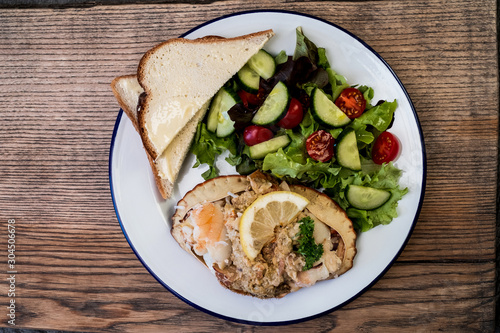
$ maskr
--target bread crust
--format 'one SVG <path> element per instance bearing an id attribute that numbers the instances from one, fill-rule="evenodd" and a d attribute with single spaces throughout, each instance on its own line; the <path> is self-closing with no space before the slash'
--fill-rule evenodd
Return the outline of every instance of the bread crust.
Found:
<path id="1" fill-rule="evenodd" d="M 136 79 L 136 74 L 130 74 L 117 77 L 111 81 L 111 87 L 117 101 L 121 108 L 128 117 L 132 123 L 137 132 L 140 133 L 139 127 L 137 119 L 136 114 L 124 100 L 120 92 L 117 87 L 120 81 L 125 80 Z M 148 160 L 150 164 L 157 188 L 163 198 L 166 199 L 170 197 L 173 189 L 173 184 L 169 181 L 160 177 L 154 161 L 149 154 L 147 150 L 145 150 Z"/>
<path id="2" fill-rule="evenodd" d="M 149 162 L 152 169 L 153 175 L 154 176 L 156 185 L 163 199 L 168 199 L 172 195 L 173 185 L 170 181 L 166 179 L 162 179 L 159 175 L 159 174 L 158 170 L 154 161 L 147 151 L 146 149 L 145 151 Z"/>
<path id="3" fill-rule="evenodd" d="M 128 80 L 136 78 L 136 74 L 132 74 L 128 75 L 125 75 L 114 78 L 111 83 L 111 88 L 114 95 L 117 101 L 121 108 L 131 121 L 135 129 L 139 132 L 139 126 L 137 120 L 136 115 L 129 107 L 122 97 L 122 95 L 119 91 L 117 87 L 118 83 L 123 80 Z"/>
<path id="4" fill-rule="evenodd" d="M 204 43 L 206 44 L 215 43 L 222 40 L 227 41 L 233 41 L 249 39 L 260 36 L 273 35 L 274 33 L 272 29 L 261 31 L 235 37 L 227 37 L 229 38 L 214 35 L 210 35 L 202 37 L 195 39 L 177 38 L 173 38 L 166 41 L 160 43 L 149 50 L 143 55 L 139 63 L 137 74 L 138 81 L 146 92 L 147 94 L 148 90 L 143 86 L 144 76 L 144 65 L 151 57 L 155 52 L 162 48 L 166 45 L 174 43 L 202 44 Z"/>
<path id="5" fill-rule="evenodd" d="M 137 74 L 138 81 L 146 93 L 146 97 L 142 100 L 138 110 L 138 120 L 139 130 L 144 146 L 151 157 L 155 160 L 158 158 L 161 153 L 157 151 L 149 137 L 147 129 L 145 125 L 145 116 L 149 109 L 151 89 L 146 83 L 145 78 L 147 74 L 145 69 L 146 65 L 150 60 L 153 54 L 154 54 L 169 44 L 179 43 L 198 44 L 209 44 L 224 41 L 234 41 L 250 39 L 255 37 L 264 36 L 273 36 L 274 32 L 270 29 L 268 30 L 262 31 L 236 37 L 226 38 L 218 36 L 207 36 L 195 39 L 175 38 L 162 42 L 146 52 L 141 59 L 138 67 Z"/>

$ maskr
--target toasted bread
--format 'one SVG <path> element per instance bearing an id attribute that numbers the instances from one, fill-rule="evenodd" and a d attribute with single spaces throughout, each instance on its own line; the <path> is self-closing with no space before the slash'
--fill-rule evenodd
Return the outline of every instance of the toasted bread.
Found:
<path id="1" fill-rule="evenodd" d="M 145 98 L 141 100 L 138 116 L 139 127 L 144 146 L 153 159 L 157 160 L 176 136 L 196 114 L 234 74 L 238 72 L 253 55 L 259 51 L 274 34 L 272 30 L 264 31 L 233 38 L 222 38 L 214 36 L 209 36 L 193 40 L 181 38 L 171 39 L 154 47 L 143 56 L 138 67 L 138 81 L 145 91 Z"/>
<path id="2" fill-rule="evenodd" d="M 196 131 L 197 124 L 205 114 L 206 108 L 206 104 L 187 124 L 183 130 L 175 137 L 171 144 L 160 156 L 155 162 L 146 151 L 149 160 L 158 190 L 164 199 L 168 199 L 171 195 L 174 181 L 176 180 L 178 174 Z M 111 84 L 112 90 L 120 106 L 131 121 L 136 130 L 139 132 L 139 126 L 137 120 L 137 107 L 140 94 L 144 92 L 143 88 L 138 83 L 136 75 L 126 75 L 115 78 Z"/>

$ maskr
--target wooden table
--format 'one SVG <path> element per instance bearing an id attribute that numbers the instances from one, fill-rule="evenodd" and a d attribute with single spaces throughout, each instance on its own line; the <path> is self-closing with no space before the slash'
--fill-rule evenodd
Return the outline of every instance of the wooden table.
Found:
<path id="1" fill-rule="evenodd" d="M 15 270 L 16 328 L 51 329 L 78 331 L 253 331 L 254 327 L 217 319 L 184 303 L 162 287 L 139 262 L 124 237 L 114 211 L 108 180 L 108 160 L 110 141 L 119 109 L 108 85 L 115 76 L 134 72 L 140 55 L 157 42 L 181 34 L 203 22 L 225 14 L 254 9 L 284 9 L 310 14 L 335 23 L 357 35 L 377 51 L 395 71 L 406 87 L 413 101 L 423 128 L 428 158 L 427 190 L 419 220 L 407 247 L 392 268 L 367 292 L 341 309 L 316 319 L 285 327 L 287 331 L 480 331 L 493 331 L 495 326 L 495 252 L 498 176 L 498 85 L 497 2 L 492 0 L 320 1 L 184 1 L 145 5 L 133 4 L 89 6 L 88 2 L 63 8 L 16 8 L 15 2 L 0 10 L 0 207 L 2 244 L 4 260 L 0 296 L 2 327 L 10 327 L 5 314 L 8 303 L 8 221 L 15 218 Z M 275 331 L 274 327 L 264 327 L 262 331 Z"/>

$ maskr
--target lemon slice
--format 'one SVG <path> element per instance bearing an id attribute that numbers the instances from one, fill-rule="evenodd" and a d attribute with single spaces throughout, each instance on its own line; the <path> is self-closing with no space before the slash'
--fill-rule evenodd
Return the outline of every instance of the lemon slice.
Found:
<path id="1" fill-rule="evenodd" d="M 241 245 L 244 252 L 248 258 L 253 260 L 259 253 L 265 244 L 271 240 L 274 236 L 275 227 L 279 225 L 285 225 L 289 223 L 308 205 L 309 201 L 304 197 L 293 192 L 285 191 L 275 191 L 261 196 L 257 199 L 244 211 L 239 224 Z"/>

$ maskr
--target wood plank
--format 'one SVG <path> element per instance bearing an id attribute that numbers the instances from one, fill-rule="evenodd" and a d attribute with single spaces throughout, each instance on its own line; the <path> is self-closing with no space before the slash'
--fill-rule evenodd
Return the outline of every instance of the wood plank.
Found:
<path id="1" fill-rule="evenodd" d="M 4 219 L 15 218 L 18 226 L 19 290 L 19 327 L 75 330 L 140 331 L 174 330 L 187 331 L 254 330 L 252 327 L 219 320 L 190 307 L 163 289 L 139 263 L 122 234 L 113 209 L 107 174 L 109 146 L 118 107 L 108 85 L 115 76 L 134 72 L 138 59 L 151 46 L 164 39 L 177 36 L 207 20 L 242 10 L 267 8 L 295 10 L 331 21 L 355 33 L 384 57 L 404 83 L 414 103 L 423 128 L 428 156 L 427 193 L 416 229 L 398 263 L 368 292 L 341 310 L 320 318 L 288 327 L 292 330 L 324 331 L 336 329 L 368 331 L 414 330 L 419 331 L 492 331 L 494 316 L 494 285 L 495 233 L 498 150 L 498 76 L 495 1 L 437 1 L 323 2 L 260 1 L 251 3 L 231 0 L 204 4 L 98 6 L 93 8 L 0 10 L 0 97 L 2 130 L 0 134 L 0 206 Z M 1 292 L 0 303 L 4 304 L 6 293 Z"/>
<path id="2" fill-rule="evenodd" d="M 488 287 L 495 274 L 493 266 L 488 263 L 453 263 L 445 264 L 427 263 L 415 264 L 397 263 L 386 275 L 367 292 L 341 309 L 316 319 L 287 326 L 287 332 L 311 332 L 336 330 L 343 331 L 444 331 L 492 331 L 494 311 L 494 290 Z M 24 312 L 20 318 L 23 327 L 41 327 L 83 331 L 91 331 L 102 328 L 108 331 L 130 332 L 135 331 L 148 332 L 178 330 L 184 332 L 201 331 L 205 332 L 232 331 L 253 331 L 253 327 L 218 319 L 200 311 L 196 311 L 164 290 L 152 277 L 141 273 L 141 268 L 127 267 L 123 274 L 119 268 L 110 283 L 110 275 L 100 271 L 98 266 L 74 275 L 69 280 L 66 274 L 52 273 L 30 275 L 22 284 L 25 296 L 18 297 L 19 303 L 30 303 L 29 312 Z M 250 319 L 263 318 L 274 311 L 274 305 L 270 302 L 267 307 L 256 307 L 255 313 L 248 313 Z M 260 327 L 259 331 L 274 332 L 276 327 Z M 84 300 L 75 297 L 75 293 L 84 293 Z M 64 319 L 54 324 L 55 315 Z M 23 265 L 23 269 L 29 269 L 31 265 Z"/>

